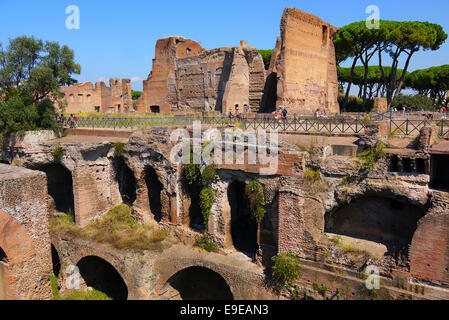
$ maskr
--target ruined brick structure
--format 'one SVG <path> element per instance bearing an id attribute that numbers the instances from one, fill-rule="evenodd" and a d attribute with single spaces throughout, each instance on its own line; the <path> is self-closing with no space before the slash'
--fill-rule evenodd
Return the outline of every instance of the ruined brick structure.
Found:
<path id="1" fill-rule="evenodd" d="M 138 111 L 145 112 L 164 113 L 182 111 L 217 111 L 226 113 L 230 111 L 235 112 L 235 106 L 239 105 L 239 112 L 243 111 L 243 107 L 246 103 L 255 113 L 259 110 L 265 79 L 265 73 L 263 60 L 255 47 L 248 47 L 244 40 L 239 47 L 205 50 L 199 43 L 190 39 L 176 36 L 159 39 L 156 45 L 156 52 L 151 73 L 143 85 L 144 91 L 138 103 Z"/>
<path id="2" fill-rule="evenodd" d="M 294 8 L 286 8 L 283 14 L 281 22 L 281 34 L 277 41 L 271 62 L 263 105 L 263 111 L 273 111 L 275 106 L 285 106 L 290 113 L 305 114 L 312 114 L 318 109 L 329 114 L 339 113 L 339 108 L 337 99 L 338 93 L 338 85 L 334 44 L 333 39 L 338 30 L 335 26 L 325 22 L 315 16 Z"/>
<path id="3" fill-rule="evenodd" d="M 111 78 L 109 81 L 109 87 L 103 82 L 98 82 L 94 85 L 90 82 L 80 83 L 73 86 L 66 86 L 60 87 L 60 91 L 65 95 L 64 99 L 67 104 L 65 111 L 67 114 L 74 113 L 87 112 L 92 113 L 96 112 L 107 113 L 116 113 L 129 112 L 133 111 L 130 79 L 123 79 Z"/>
<path id="4" fill-rule="evenodd" d="M 47 183 L 45 174 L 27 169 L 0 164 L 0 300 L 33 299 L 47 299 L 51 297 L 51 292 L 49 278 L 52 272 L 47 194 Z"/>

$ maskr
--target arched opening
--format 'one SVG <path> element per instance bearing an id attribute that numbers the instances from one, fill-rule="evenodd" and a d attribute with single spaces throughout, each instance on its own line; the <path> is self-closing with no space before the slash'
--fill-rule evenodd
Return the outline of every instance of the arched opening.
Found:
<path id="1" fill-rule="evenodd" d="M 136 199 L 136 195 L 137 183 L 133 172 L 128 166 L 122 158 L 118 158 L 114 160 L 113 164 L 115 172 L 115 178 L 119 185 L 119 189 L 122 199 L 123 203 L 132 206 Z"/>
<path id="2" fill-rule="evenodd" d="M 8 291 L 9 293 L 8 286 L 8 266 L 7 268 L 8 259 L 6 254 L 2 248 L 0 246 L 0 300 L 4 300 L 8 299 L 9 296 Z"/>
<path id="3" fill-rule="evenodd" d="M 148 191 L 148 197 L 151 211 L 154 216 L 154 219 L 158 222 L 160 222 L 162 218 L 162 213 L 161 192 L 163 189 L 163 185 L 159 180 L 155 170 L 151 167 L 145 167 L 145 180 Z"/>
<path id="4" fill-rule="evenodd" d="M 188 209 L 189 213 L 189 227 L 196 231 L 201 231 L 205 229 L 203 214 L 202 216 L 200 205 L 200 197 L 201 187 L 198 183 L 189 184 L 184 176 L 183 181 L 183 185 L 187 194 L 190 199 L 190 204 Z"/>
<path id="5" fill-rule="evenodd" d="M 74 213 L 74 205 L 73 184 L 72 175 L 70 171 L 61 164 L 48 164 L 37 169 L 46 173 L 47 177 L 47 181 L 48 191 L 49 195 L 53 198 L 55 207 L 57 211 L 65 213 Z"/>
<path id="6" fill-rule="evenodd" d="M 264 93 L 262 99 L 260 111 L 262 113 L 270 113 L 275 111 L 276 109 L 277 97 L 277 85 L 278 81 L 277 77 L 277 73 L 270 73 L 272 74 L 268 75 L 266 81 L 264 89 Z"/>
<path id="7" fill-rule="evenodd" d="M 170 278 L 166 283 L 179 293 L 179 297 L 183 300 L 233 300 L 233 296 L 229 286 L 228 285 L 221 275 L 207 268 L 201 267 L 189 267 L 178 272 Z"/>
<path id="8" fill-rule="evenodd" d="M 77 265 L 81 276 L 84 280 L 87 286 L 95 289 L 107 294 L 110 297 L 115 300 L 126 300 L 128 297 L 128 289 L 126 283 L 118 272 L 110 263 L 103 259 L 96 256 L 89 256 L 81 259 Z"/>
<path id="9" fill-rule="evenodd" d="M 325 232 L 349 237 L 357 239 L 366 240 L 365 244 L 369 247 L 373 247 L 377 244 L 382 244 L 386 249 L 385 254 L 395 257 L 408 257 L 408 248 L 410 244 L 418 222 L 425 214 L 426 210 L 418 206 L 396 200 L 373 196 L 367 196 L 325 215 Z"/>
<path id="10" fill-rule="evenodd" d="M 228 188 L 228 199 L 231 210 L 231 232 L 233 244 L 236 249 L 252 257 L 258 249 L 257 236 L 257 232 L 258 226 L 256 220 L 251 215 L 248 204 L 248 200 L 245 195 L 245 188 L 246 184 L 243 182 L 233 181 Z"/>
<path id="11" fill-rule="evenodd" d="M 60 260 L 59 255 L 55 247 L 51 243 L 51 251 L 53 270 L 53 274 L 58 277 L 59 277 L 60 270 L 61 268 L 61 264 Z"/>

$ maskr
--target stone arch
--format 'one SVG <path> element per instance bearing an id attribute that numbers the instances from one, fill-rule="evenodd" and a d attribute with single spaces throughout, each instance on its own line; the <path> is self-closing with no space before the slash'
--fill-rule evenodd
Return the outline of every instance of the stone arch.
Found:
<path id="1" fill-rule="evenodd" d="M 438 282 L 449 286 L 449 212 L 440 210 L 442 208 L 433 208 L 419 221 L 417 229 L 413 237 L 410 249 L 410 272 L 413 277 L 433 282 Z"/>
<path id="2" fill-rule="evenodd" d="M 170 295 L 185 300 L 233 300 L 234 298 L 230 287 L 221 274 L 208 268 L 200 266 L 191 266 L 178 271 L 169 278 L 166 282 L 163 291 L 170 291 Z"/>
<path id="3" fill-rule="evenodd" d="M 97 256 L 92 255 L 90 256 L 86 256 L 80 259 L 76 265 L 79 269 L 80 274 L 86 285 L 103 292 L 115 300 L 128 300 L 128 287 L 124 279 L 116 268 L 106 260 Z"/>
<path id="4" fill-rule="evenodd" d="M 409 245 L 416 230 L 418 221 L 426 214 L 426 208 L 398 196 L 387 196 L 386 194 L 368 193 L 357 198 L 326 213 L 324 230 L 326 233 L 335 234 L 370 242 L 380 244 L 386 247 L 386 254 L 398 257 L 407 258 Z"/>
<path id="5" fill-rule="evenodd" d="M 122 198 L 123 203 L 132 206 L 135 201 L 137 197 L 137 182 L 134 173 L 126 163 L 123 158 L 119 157 L 113 160 L 113 166 L 115 174 L 115 179 L 118 183 L 119 187 L 119 191 Z"/>
<path id="6" fill-rule="evenodd" d="M 67 213 L 74 213 L 75 209 L 74 207 L 74 203 L 73 180 L 71 171 L 61 164 L 57 163 L 53 163 L 49 164 L 46 164 L 36 169 L 45 173 L 47 177 L 47 181 L 48 193 L 54 201 L 54 206 L 57 211 Z"/>
<path id="7" fill-rule="evenodd" d="M 232 241 L 234 248 L 252 257 L 258 249 L 258 223 L 252 218 L 248 204 L 248 200 L 245 195 L 245 182 L 235 180 L 230 183 L 227 189 L 228 200 L 231 211 L 231 215 L 230 228 Z"/>
<path id="8" fill-rule="evenodd" d="M 154 168 L 150 166 L 146 166 L 144 172 L 145 170 L 145 182 L 147 187 L 148 193 L 148 197 L 150 209 L 156 221 L 159 222 L 162 220 L 162 208 L 161 193 L 164 188 L 158 177 L 158 176 Z"/>
<path id="9" fill-rule="evenodd" d="M 12 299 L 17 296 L 16 285 L 17 278 L 13 273 L 14 266 L 22 264 L 34 258 L 35 256 L 35 252 L 33 242 L 26 230 L 19 222 L 6 212 L 0 209 L 0 245 L 1 251 L 0 256 L 2 256 L 0 260 L 0 299 L 2 294 L 4 299 Z M 22 278 L 27 275 L 21 275 Z"/>

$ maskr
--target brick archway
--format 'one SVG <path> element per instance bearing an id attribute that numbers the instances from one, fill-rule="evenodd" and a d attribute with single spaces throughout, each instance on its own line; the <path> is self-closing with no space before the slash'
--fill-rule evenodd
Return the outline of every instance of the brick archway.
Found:
<path id="1" fill-rule="evenodd" d="M 3 293 L 5 299 L 14 299 L 18 298 L 18 288 L 17 283 L 19 279 L 26 278 L 22 274 L 20 277 L 14 273 L 15 269 L 35 257 L 35 252 L 33 242 L 23 226 L 15 219 L 3 210 L 0 210 L 0 246 L 8 260 L 2 262 L 0 278 L 2 285 L 0 285 L 0 295 Z"/>

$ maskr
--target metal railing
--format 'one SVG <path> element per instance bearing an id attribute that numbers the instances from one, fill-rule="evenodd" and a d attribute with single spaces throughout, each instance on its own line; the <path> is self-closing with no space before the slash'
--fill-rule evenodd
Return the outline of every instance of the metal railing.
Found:
<path id="1" fill-rule="evenodd" d="M 64 122 L 64 127 L 69 128 L 81 128 L 123 130 L 147 129 L 155 127 L 189 126 L 193 125 L 194 121 L 199 121 L 204 125 L 209 125 L 221 127 L 225 127 L 240 124 L 242 128 L 247 129 L 277 130 L 285 132 L 312 133 L 337 134 L 359 134 L 363 132 L 367 125 L 372 121 L 389 121 L 389 132 L 395 134 L 408 136 L 418 134 L 422 127 L 431 125 L 439 127 L 439 136 L 449 138 L 449 120 L 444 119 L 438 120 L 426 119 L 419 119 L 396 117 L 390 113 L 373 113 L 370 115 L 365 114 L 343 115 L 336 115 L 332 117 L 296 116 L 284 118 L 276 119 L 271 115 L 257 115 L 254 117 L 235 117 L 231 119 L 224 115 L 220 117 L 206 116 L 199 115 L 195 116 L 147 117 L 106 117 L 102 118 L 88 117 L 78 117 L 78 121 L 71 121 L 65 117 Z"/>

